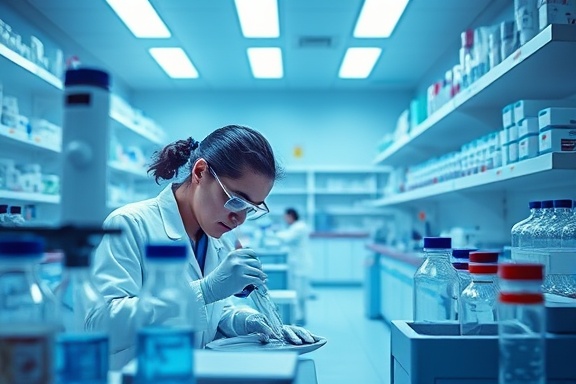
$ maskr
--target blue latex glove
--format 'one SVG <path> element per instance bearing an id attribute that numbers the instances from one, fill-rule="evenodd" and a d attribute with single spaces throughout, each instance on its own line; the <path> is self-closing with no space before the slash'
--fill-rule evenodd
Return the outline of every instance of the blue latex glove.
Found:
<path id="1" fill-rule="evenodd" d="M 247 286 L 251 284 L 256 285 L 262 285 L 268 276 L 263 272 L 261 263 L 257 258 L 253 249 L 242 248 L 231 251 L 223 261 L 209 274 L 200 282 L 205 302 L 210 303 L 221 300 L 241 291 Z"/>
<path id="2" fill-rule="evenodd" d="M 286 341 L 291 344 L 299 345 L 306 344 L 311 344 L 321 339 L 307 330 L 301 327 L 289 325 L 282 325 L 280 330 L 276 333 L 267 318 L 259 313 L 249 315 L 246 319 L 246 333 L 256 333 L 264 335 L 261 339 L 264 343 L 266 338 L 273 338 Z"/>

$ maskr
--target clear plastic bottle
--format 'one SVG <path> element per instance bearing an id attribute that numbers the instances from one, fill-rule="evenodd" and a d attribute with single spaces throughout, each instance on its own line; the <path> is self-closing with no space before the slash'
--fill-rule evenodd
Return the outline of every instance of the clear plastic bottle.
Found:
<path id="1" fill-rule="evenodd" d="M 435 237 L 424 237 L 424 248 L 425 260 L 415 273 L 414 278 L 414 320 L 421 322 L 431 322 L 456 321 L 457 304 L 459 288 L 458 276 L 450 261 L 451 251 L 451 238 Z"/>
<path id="2" fill-rule="evenodd" d="M 481 328 L 482 324 L 495 324 L 497 317 L 498 285 L 497 281 L 498 263 L 498 252 L 470 252 L 469 271 L 471 277 L 471 281 L 467 287 L 463 290 L 460 298 L 462 311 L 462 315 L 460 318 L 460 329 L 462 335 L 476 335 L 481 333 Z"/>
<path id="3" fill-rule="evenodd" d="M 477 251 L 477 249 L 458 248 L 452 250 L 452 257 L 451 261 L 453 266 L 457 273 L 459 282 L 459 297 L 463 290 L 467 287 L 471 280 L 471 278 L 468 270 L 469 264 L 469 256 L 471 252 Z"/>
<path id="4" fill-rule="evenodd" d="M 566 224 L 562 229 L 561 238 L 561 248 L 564 250 L 572 250 L 576 251 L 576 201 L 573 201 L 573 205 L 571 217 Z"/>
<path id="5" fill-rule="evenodd" d="M 63 326 L 63 331 L 57 335 L 57 352 L 56 367 L 58 384 L 106 384 L 108 379 L 109 361 L 109 339 L 108 318 L 101 318 L 106 315 L 107 311 L 101 309 L 106 306 L 105 300 L 93 284 L 91 279 L 90 260 L 90 249 L 80 249 L 76 254 L 65 254 L 64 263 L 64 269 L 61 283 L 56 287 L 55 292 L 58 305 L 59 320 Z M 93 320 L 98 316 L 98 321 Z"/>
<path id="6" fill-rule="evenodd" d="M 561 250 L 561 241 L 563 228 L 572 218 L 572 199 L 562 199 L 560 200 L 554 200 L 554 210 L 542 235 L 546 245 L 544 249 L 551 252 L 557 252 Z M 567 291 L 571 290 L 569 286 L 570 275 L 566 274 L 550 273 L 546 273 L 544 279 L 543 292 L 558 295 L 565 295 Z"/>
<path id="7" fill-rule="evenodd" d="M 547 248 L 551 250 L 557 250 L 561 249 L 561 245 L 562 231 L 565 225 L 569 223 L 572 218 L 572 199 L 563 199 L 561 200 L 554 200 L 554 213 L 551 219 L 545 235 L 547 242 Z"/>
<path id="8" fill-rule="evenodd" d="M 147 245 L 146 250 L 147 273 L 137 307 L 137 317 L 139 321 L 137 333 L 137 383 L 142 384 L 190 384 L 195 382 L 193 369 L 194 349 L 194 338 L 196 306 L 192 298 L 192 293 L 183 272 L 187 259 L 187 246 L 171 244 L 169 245 Z"/>
<path id="9" fill-rule="evenodd" d="M 576 252 L 576 201 L 573 201 L 573 206 L 571 215 L 567 222 L 561 230 L 561 241 L 560 243 L 562 251 L 572 252 Z M 563 288 L 563 295 L 572 298 L 576 298 L 576 272 L 570 275 L 566 275 Z"/>
<path id="10" fill-rule="evenodd" d="M 525 228 L 536 220 L 539 219 L 542 213 L 542 202 L 538 201 L 530 201 L 529 204 L 530 211 L 530 215 L 526 218 L 514 224 L 511 230 L 511 249 L 512 257 L 514 257 L 516 252 L 519 247 L 520 239 L 520 235 L 523 229 Z"/>
<path id="11" fill-rule="evenodd" d="M 462 311 L 460 298 L 463 290 L 467 287 L 471 280 L 471 278 L 468 270 L 469 260 L 469 256 L 470 252 L 476 251 L 476 249 L 452 249 L 452 257 L 451 259 L 452 265 L 456 271 L 458 276 L 458 293 L 457 316 L 458 321 L 461 316 Z"/>
<path id="12" fill-rule="evenodd" d="M 538 264 L 519 264 L 500 264 L 498 273 L 500 284 L 500 289 L 498 309 L 499 357 L 499 384 L 545 384 L 546 380 L 545 345 L 545 335 L 546 331 L 544 297 L 541 288 L 543 277 L 543 266 Z"/>
<path id="13" fill-rule="evenodd" d="M 545 230 L 547 226 L 547 222 L 553 214 L 554 209 L 553 200 L 545 200 L 541 202 L 541 213 L 539 218 L 524 226 L 519 236 L 519 249 L 531 249 L 545 246 L 545 240 L 541 241 L 537 241 L 535 238 L 541 236 L 543 240 Z"/>
<path id="14" fill-rule="evenodd" d="M 52 296 L 41 288 L 35 273 L 35 267 L 42 257 L 44 245 L 43 240 L 35 237 L 13 238 L 0 238 L 0 345 L 1 357 L 0 382 L 14 384 L 50 384 L 55 383 L 53 358 L 54 354 L 54 337 L 57 330 L 54 314 L 55 304 Z"/>

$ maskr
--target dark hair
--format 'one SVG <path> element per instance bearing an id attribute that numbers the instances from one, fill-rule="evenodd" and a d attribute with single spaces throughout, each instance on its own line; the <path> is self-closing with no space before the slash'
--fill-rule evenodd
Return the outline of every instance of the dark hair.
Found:
<path id="1" fill-rule="evenodd" d="M 179 140 L 167 145 L 161 150 L 154 153 L 151 164 L 147 171 L 155 177 L 156 184 L 160 179 L 169 180 L 179 175 L 180 168 L 189 163 L 188 170 L 190 174 L 196 161 L 202 157 L 221 176 L 235 179 L 240 178 L 246 165 L 255 172 L 276 180 L 281 176 L 281 170 L 275 159 L 272 148 L 266 138 L 258 132 L 248 127 L 237 125 L 229 125 L 217 129 L 211 133 L 200 143 L 191 137 L 185 140 Z"/>
<path id="2" fill-rule="evenodd" d="M 299 219 L 299 215 L 297 211 L 293 208 L 287 208 L 284 213 L 290 216 L 296 221 L 300 220 Z"/>

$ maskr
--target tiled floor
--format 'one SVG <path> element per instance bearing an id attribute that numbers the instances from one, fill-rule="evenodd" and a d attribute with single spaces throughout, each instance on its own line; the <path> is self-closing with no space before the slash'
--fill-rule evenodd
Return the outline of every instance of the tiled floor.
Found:
<path id="1" fill-rule="evenodd" d="M 317 299 L 308 302 L 308 321 L 306 328 L 319 335 L 327 338 L 327 345 L 305 356 L 314 359 L 316 365 L 318 384 L 388 384 L 390 380 L 390 371 L 389 367 L 390 359 L 390 338 L 389 327 L 381 320 L 368 320 L 364 313 L 364 293 L 361 287 L 315 287 Z"/>

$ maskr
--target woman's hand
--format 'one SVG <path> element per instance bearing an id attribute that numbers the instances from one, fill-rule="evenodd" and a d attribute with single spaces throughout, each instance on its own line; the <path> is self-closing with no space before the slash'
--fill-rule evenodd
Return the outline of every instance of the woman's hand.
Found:
<path id="1" fill-rule="evenodd" d="M 206 304 L 221 300 L 241 291 L 248 285 L 252 284 L 257 285 L 262 285 L 268 276 L 263 272 L 261 263 L 256 256 L 254 250 L 245 248 L 241 248 L 230 252 L 224 260 L 209 274 L 205 278 L 201 280 L 201 286 Z"/>

